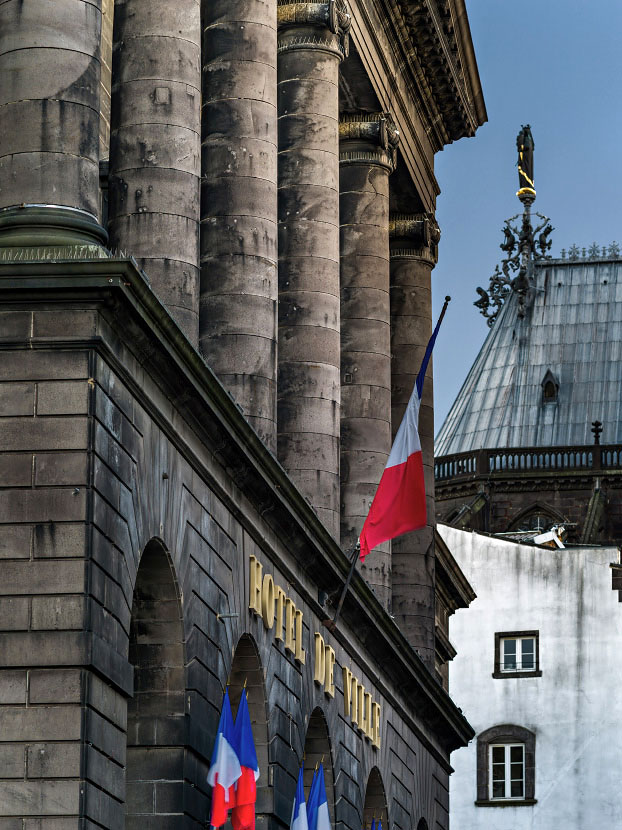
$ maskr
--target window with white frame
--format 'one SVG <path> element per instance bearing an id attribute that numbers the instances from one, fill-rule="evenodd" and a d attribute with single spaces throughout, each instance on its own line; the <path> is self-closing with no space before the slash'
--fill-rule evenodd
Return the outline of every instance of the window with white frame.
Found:
<path id="1" fill-rule="evenodd" d="M 525 799 L 525 745 L 521 743 L 513 744 L 489 744 L 489 771 L 490 775 L 489 790 L 489 796 L 490 800 L 503 799 Z"/>
<path id="2" fill-rule="evenodd" d="M 506 805 L 521 807 L 528 807 L 535 804 L 535 734 L 528 729 L 514 724 L 498 724 L 477 735 L 477 799 L 475 803 L 478 807 L 500 807 Z"/>
<path id="3" fill-rule="evenodd" d="M 501 638 L 501 663 L 500 667 L 502 672 L 530 671 L 534 671 L 536 667 L 535 637 L 532 636 L 528 637 L 505 637 Z"/>
<path id="4" fill-rule="evenodd" d="M 497 678 L 510 677 L 535 677 L 541 675 L 539 660 L 539 631 L 515 631 L 513 632 L 499 632 L 495 634 L 495 655 L 493 676 Z"/>

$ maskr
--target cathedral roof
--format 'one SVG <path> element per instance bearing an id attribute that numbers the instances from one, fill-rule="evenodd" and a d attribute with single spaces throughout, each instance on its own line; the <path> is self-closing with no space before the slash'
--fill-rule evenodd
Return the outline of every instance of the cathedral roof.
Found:
<path id="1" fill-rule="evenodd" d="M 435 453 L 437 457 L 477 449 L 594 444 L 591 423 L 596 420 L 603 423 L 602 443 L 622 443 L 622 257 L 616 256 L 578 260 L 557 259 L 541 261 L 535 264 L 533 301 L 520 318 L 518 296 L 511 292 L 504 304 L 436 438 Z"/>

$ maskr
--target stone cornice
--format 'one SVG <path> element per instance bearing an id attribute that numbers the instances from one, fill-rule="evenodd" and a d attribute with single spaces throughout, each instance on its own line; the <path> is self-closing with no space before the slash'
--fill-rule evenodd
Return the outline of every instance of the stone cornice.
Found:
<path id="1" fill-rule="evenodd" d="M 226 490 L 219 487 L 191 445 L 181 447 L 190 464 L 201 473 L 262 548 L 266 540 L 241 509 L 234 491 L 248 500 L 302 568 L 306 578 L 328 594 L 340 593 L 351 563 L 277 461 L 243 417 L 236 404 L 154 294 L 131 259 L 0 264 L 0 301 L 33 305 L 38 302 L 98 306 L 122 336 L 123 347 L 135 353 L 143 370 L 161 385 L 182 419 L 191 427 L 199 442 L 226 469 L 230 482 Z M 355 572 L 342 611 L 342 624 L 331 634 L 348 650 L 362 644 L 371 664 L 360 654 L 364 670 L 378 675 L 380 665 L 387 679 L 377 678 L 385 694 L 440 764 L 449 772 L 447 753 L 467 743 L 474 734 L 468 722 L 423 663 L 359 573 Z M 109 342 L 99 332 L 86 340 L 67 331 L 66 339 L 48 341 L 40 337 L 33 348 L 81 348 L 97 350 L 107 358 L 131 389 L 132 379 L 116 356 L 121 340 Z M 286 577 L 305 597 L 320 619 L 327 614 L 287 562 L 278 562 Z M 181 440 L 171 423 L 160 418 L 159 425 L 173 442 Z M 3 341 L 3 348 L 9 350 L 22 344 Z M 149 410 L 149 400 L 140 401 Z"/>
<path id="2" fill-rule="evenodd" d="M 346 114 L 341 116 L 339 126 L 340 152 L 340 164 L 352 164 L 361 163 L 378 165 L 392 172 L 395 168 L 397 147 L 399 143 L 399 132 L 390 114 L 386 113 L 366 113 Z"/>
<path id="3" fill-rule="evenodd" d="M 425 97 L 429 97 L 441 120 L 443 129 L 437 132 L 442 145 L 465 136 L 473 136 L 476 130 L 487 118 L 465 7 L 464 0 L 387 0 L 395 12 L 400 14 L 412 48 L 411 54 L 412 68 Z"/>

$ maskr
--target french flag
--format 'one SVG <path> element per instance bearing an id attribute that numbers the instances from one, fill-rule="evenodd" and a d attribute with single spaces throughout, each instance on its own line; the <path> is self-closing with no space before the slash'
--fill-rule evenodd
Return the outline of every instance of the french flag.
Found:
<path id="1" fill-rule="evenodd" d="M 299 773 L 290 826 L 290 830 L 309 830 L 307 817 L 307 813 L 304 794 L 303 779 L 303 772 L 301 766 Z"/>
<path id="2" fill-rule="evenodd" d="M 430 339 L 409 401 L 371 506 L 360 535 L 360 558 L 362 562 L 373 548 L 382 543 L 408 532 L 425 527 L 427 519 L 423 465 L 420 439 L 418 433 L 418 419 L 425 375 L 439 329 L 450 298 L 446 298 L 444 307 Z"/>
<path id="3" fill-rule="evenodd" d="M 246 689 L 243 689 L 236 717 L 234 729 L 234 746 L 241 768 L 241 774 L 235 785 L 235 805 L 233 809 L 231 819 L 234 830 L 255 830 L 256 781 L 259 777 L 259 768 L 253 736 L 247 699 Z"/>
<path id="4" fill-rule="evenodd" d="M 307 804 L 308 830 L 331 830 L 324 776 L 323 764 L 320 763 L 319 768 L 315 771 Z"/>
<path id="5" fill-rule="evenodd" d="M 235 807 L 235 783 L 240 777 L 242 772 L 240 762 L 236 753 L 233 720 L 228 692 L 226 688 L 219 722 L 217 735 L 207 779 L 208 783 L 212 786 L 211 826 L 215 828 L 221 826 L 226 822 L 229 809 Z"/>

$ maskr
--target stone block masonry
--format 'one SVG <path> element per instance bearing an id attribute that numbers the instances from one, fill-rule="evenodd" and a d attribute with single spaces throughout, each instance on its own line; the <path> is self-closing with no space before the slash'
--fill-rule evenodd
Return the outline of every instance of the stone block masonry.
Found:
<path id="1" fill-rule="evenodd" d="M 176 328 L 130 263 L 101 262 L 44 266 L 58 279 L 67 268 L 90 270 L 88 312 L 82 286 L 72 298 L 28 291 L 29 314 L 23 319 L 0 312 L 0 427 L 5 423 L 0 494 L 0 826 L 101 827 L 203 827 L 210 812 L 206 775 L 225 683 L 249 685 L 265 701 L 254 714 L 261 765 L 258 826 L 287 826 L 301 754 L 325 753 L 333 819 L 345 828 L 360 828 L 372 768 L 385 784 L 384 808 L 406 829 L 425 815 L 445 828 L 449 748 L 469 739 L 469 726 L 393 626 L 360 576 L 356 573 L 337 637 L 322 627 L 318 590 L 332 592 L 342 584 L 348 566 L 342 553 L 212 374 Z M 291 653 L 249 606 L 248 567 L 253 556 L 296 609 L 296 645 Z M 373 702 L 375 727 L 366 731 L 345 713 L 343 678 L 350 672 Z M 326 687 L 316 681 L 313 662 L 315 633 L 321 631 L 331 656 L 332 680 Z M 413 772 L 440 786 L 412 794 Z M 13 282 L 13 306 L 20 297 L 19 280 Z M 8 290 L 0 272 L 0 304 Z"/>

